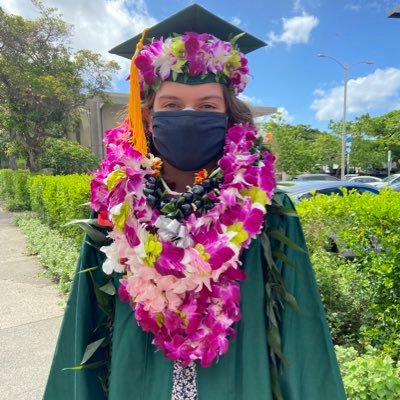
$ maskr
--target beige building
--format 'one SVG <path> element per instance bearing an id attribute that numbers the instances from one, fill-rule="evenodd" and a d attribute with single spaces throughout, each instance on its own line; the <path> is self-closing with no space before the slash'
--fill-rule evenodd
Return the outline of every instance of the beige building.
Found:
<path id="1" fill-rule="evenodd" d="M 99 98 L 94 98 L 88 101 L 86 107 L 81 110 L 81 115 L 80 132 L 70 139 L 76 140 L 81 144 L 91 149 L 100 159 L 104 157 L 104 146 L 103 142 L 104 132 L 109 129 L 118 125 L 125 113 L 124 112 L 128 102 L 128 94 L 124 93 L 108 93 L 110 100 L 109 102 L 104 102 Z M 249 105 L 254 117 L 266 116 L 276 112 L 278 108 L 272 107 L 254 107 Z"/>

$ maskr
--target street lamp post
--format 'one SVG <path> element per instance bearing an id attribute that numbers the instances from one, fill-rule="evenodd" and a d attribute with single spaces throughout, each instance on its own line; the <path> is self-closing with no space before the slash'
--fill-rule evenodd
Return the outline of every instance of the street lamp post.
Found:
<path id="1" fill-rule="evenodd" d="M 343 113 L 342 127 L 341 144 L 341 180 L 344 180 L 345 171 L 346 167 L 346 124 L 347 102 L 347 91 L 348 77 L 348 73 L 350 66 L 354 64 L 345 64 L 341 62 L 335 58 L 325 54 L 318 54 L 318 57 L 328 58 L 332 60 L 338 64 L 343 68 L 344 72 L 344 90 Z M 371 61 L 360 61 L 355 64 L 361 63 L 364 63 L 369 65 L 374 63 Z M 348 170 L 349 168 L 349 157 L 348 159 Z"/>

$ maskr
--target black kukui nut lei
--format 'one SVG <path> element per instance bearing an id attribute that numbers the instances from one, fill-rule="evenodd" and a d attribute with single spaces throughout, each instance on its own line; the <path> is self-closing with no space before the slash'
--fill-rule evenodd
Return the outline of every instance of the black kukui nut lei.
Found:
<path id="1" fill-rule="evenodd" d="M 222 178 L 207 178 L 200 184 L 195 185 L 187 191 L 176 197 L 172 197 L 166 193 L 162 184 L 160 178 L 150 175 L 146 176 L 145 187 L 142 192 L 146 198 L 147 203 L 151 208 L 159 210 L 161 214 L 165 215 L 171 218 L 181 219 L 187 217 L 193 213 L 200 215 L 211 209 L 215 205 L 214 195 L 219 193 L 219 188 L 222 182 Z"/>

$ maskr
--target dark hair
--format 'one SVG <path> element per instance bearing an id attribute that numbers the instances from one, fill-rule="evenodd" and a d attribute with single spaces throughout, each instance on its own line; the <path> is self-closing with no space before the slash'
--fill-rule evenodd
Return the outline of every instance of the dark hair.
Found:
<path id="1" fill-rule="evenodd" d="M 224 99 L 225 101 L 228 118 L 229 125 L 231 125 L 239 123 L 254 124 L 253 117 L 249 108 L 246 104 L 235 95 L 233 91 L 225 86 L 223 86 Z"/>

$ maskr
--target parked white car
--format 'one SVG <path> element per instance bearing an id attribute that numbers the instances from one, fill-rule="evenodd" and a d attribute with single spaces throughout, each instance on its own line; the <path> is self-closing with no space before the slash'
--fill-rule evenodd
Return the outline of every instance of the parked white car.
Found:
<path id="1" fill-rule="evenodd" d="M 371 182 L 370 184 L 378 188 L 379 189 L 399 183 L 400 183 L 400 174 L 394 174 L 385 178 L 380 182 Z"/>
<path id="2" fill-rule="evenodd" d="M 351 178 L 350 176 L 347 180 L 352 182 L 371 183 L 382 182 L 382 179 L 377 177 L 371 176 L 353 176 Z"/>

